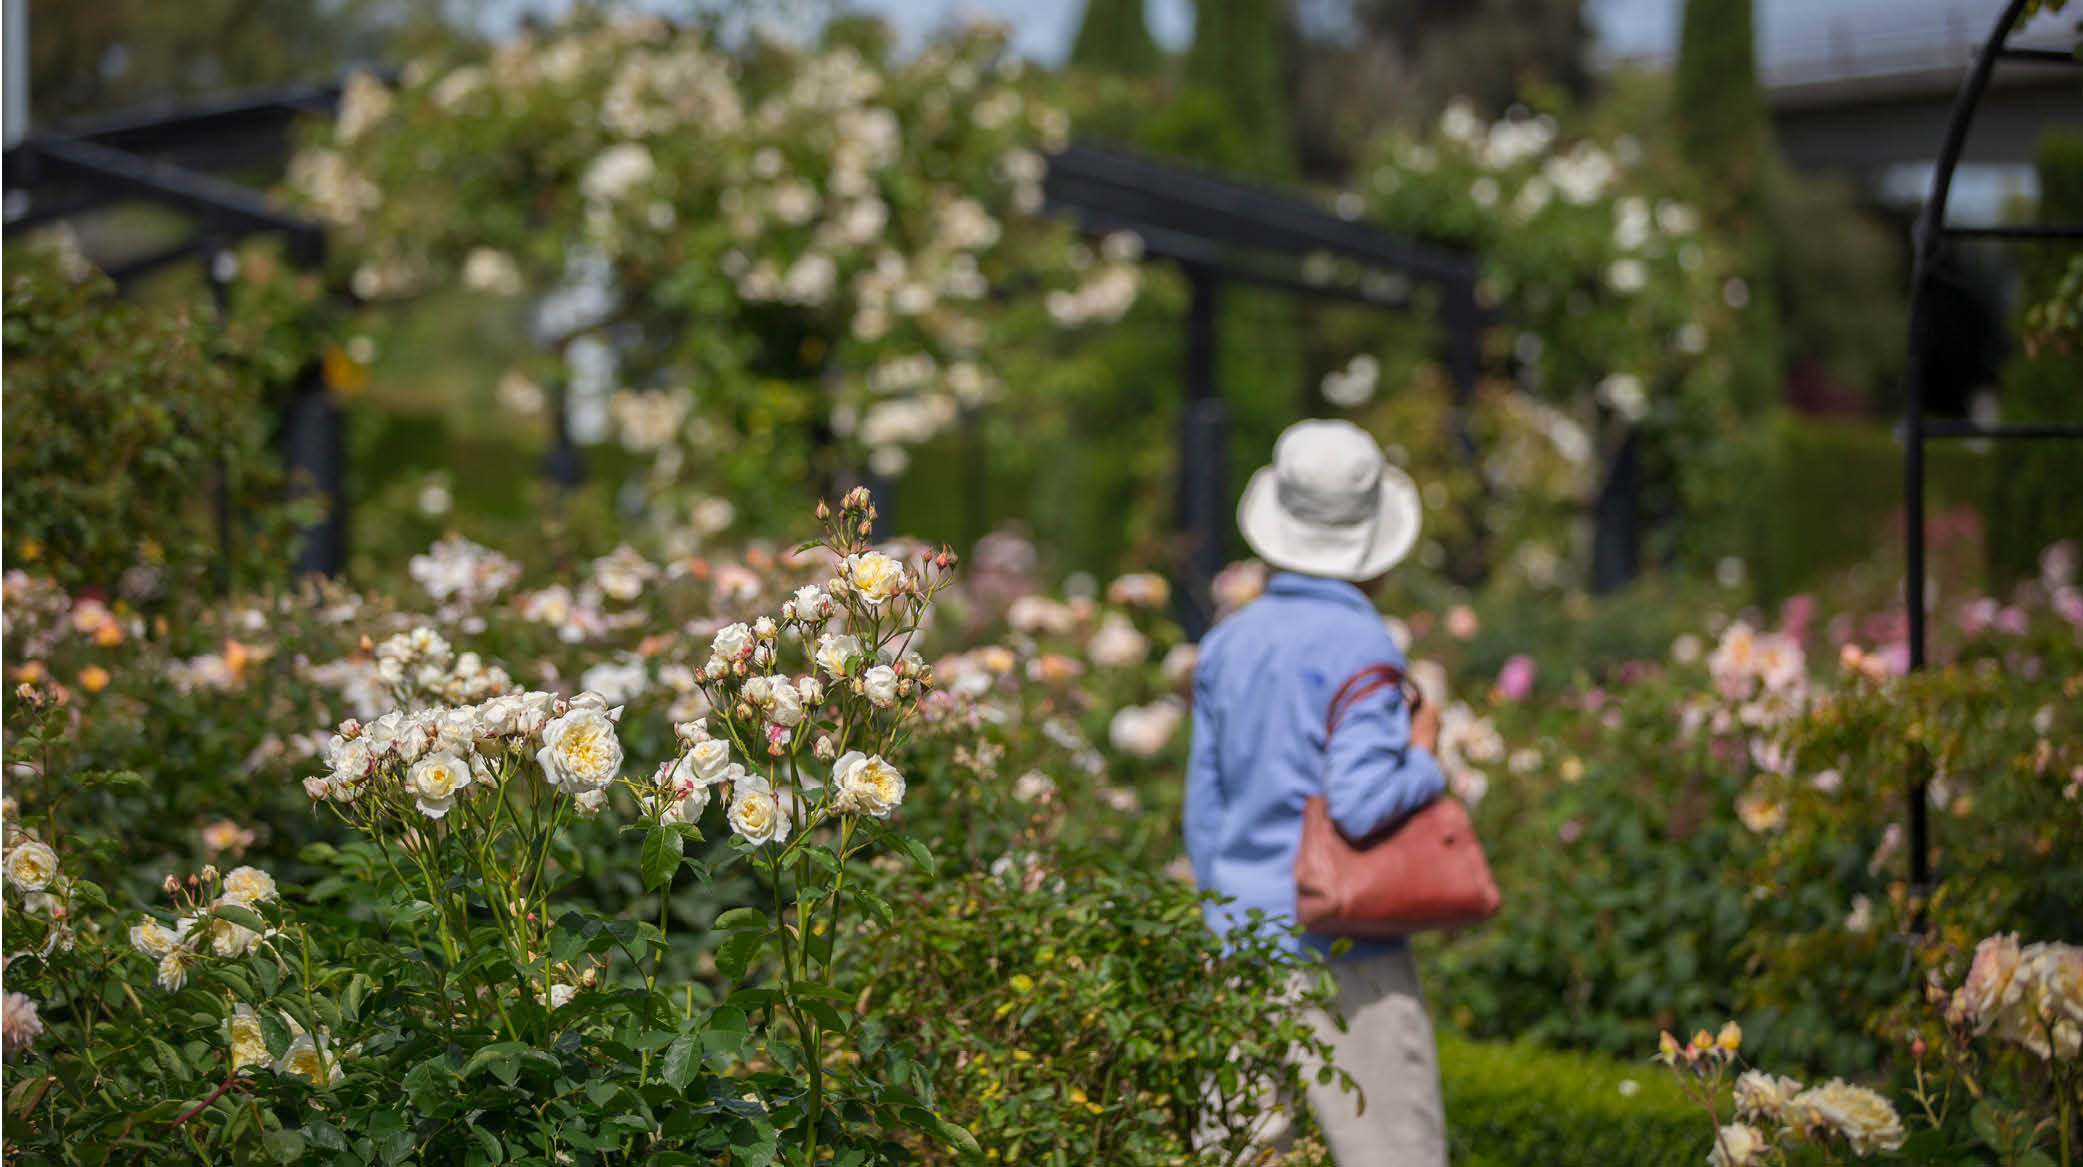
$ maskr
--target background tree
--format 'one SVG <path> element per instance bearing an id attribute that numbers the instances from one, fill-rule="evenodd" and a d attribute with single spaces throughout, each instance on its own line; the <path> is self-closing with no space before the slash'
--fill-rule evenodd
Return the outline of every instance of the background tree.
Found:
<path id="1" fill-rule="evenodd" d="M 1296 94 L 1298 145 L 1306 174 L 1328 178 L 1341 176 L 1385 124 L 1413 127 L 1432 123 L 1456 97 L 1470 99 L 1485 113 L 1495 115 L 1527 99 L 1532 88 L 1558 89 L 1579 98 L 1593 89 L 1588 57 L 1591 40 L 1580 0 L 1363 0 L 1353 5 L 1350 19 L 1321 26 L 1304 24 L 1310 68 L 1299 76 Z"/>
<path id="2" fill-rule="evenodd" d="M 1294 174 L 1293 134 L 1283 58 L 1290 45 L 1288 9 L 1283 0 L 1204 0 L 1197 4 L 1194 36 L 1184 64 L 1187 81 L 1221 95 L 1225 116 L 1237 129 L 1242 154 L 1234 168 L 1256 177 L 1283 178 Z"/>
<path id="3" fill-rule="evenodd" d="M 1699 175 L 1703 213 L 1709 222 L 1744 248 L 1736 268 L 1741 284 L 1729 287 L 1733 298 L 1750 302 L 1753 327 L 1750 342 L 1736 359 L 1735 386 L 1740 404 L 1753 411 L 1778 397 L 1781 362 L 1772 274 L 1774 258 L 1767 223 L 1772 154 L 1769 124 L 1757 77 L 1752 0 L 1688 0 L 1684 12 L 1675 78 L 1674 111 L 1681 153 Z"/>
<path id="4" fill-rule="evenodd" d="M 1163 57 L 1147 26 L 1143 0 L 1089 0 L 1071 52 L 1071 64 L 1130 77 L 1145 77 L 1156 72 Z"/>

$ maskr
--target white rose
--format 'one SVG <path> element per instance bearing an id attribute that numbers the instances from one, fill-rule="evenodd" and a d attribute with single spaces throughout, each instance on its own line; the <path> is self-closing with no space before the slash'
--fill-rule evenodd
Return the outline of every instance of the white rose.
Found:
<path id="1" fill-rule="evenodd" d="M 681 759 L 676 768 L 675 780 L 691 780 L 705 786 L 724 781 L 726 768 L 730 763 L 730 745 L 726 740 L 710 738 L 700 741 Z"/>
<path id="2" fill-rule="evenodd" d="M 161 960 L 180 943 L 180 936 L 155 920 L 147 919 L 129 929 L 129 941 L 135 950 L 155 960 Z"/>
<path id="3" fill-rule="evenodd" d="M 753 629 L 741 622 L 731 624 L 718 631 L 712 643 L 712 654 L 728 661 L 734 661 L 749 656 L 756 642 Z"/>
<path id="4" fill-rule="evenodd" d="M 297 1034 L 272 1068 L 279 1074 L 294 1074 L 304 1076 L 314 1082 L 323 1082 L 328 1085 L 338 1084 L 345 1076 L 337 1057 L 323 1040 L 308 1033 Z"/>
<path id="5" fill-rule="evenodd" d="M 872 815 L 879 818 L 886 817 L 901 803 L 905 792 L 905 780 L 898 770 L 879 755 L 865 755 L 859 751 L 851 751 L 839 759 L 833 769 L 833 783 L 838 793 L 832 805 L 842 812 Z"/>
<path id="6" fill-rule="evenodd" d="M 876 665 L 866 671 L 862 678 L 865 694 L 877 707 L 888 707 L 896 702 L 898 695 L 898 678 L 894 669 L 886 665 Z"/>
<path id="7" fill-rule="evenodd" d="M 553 1010 L 560 1008 L 571 1001 L 578 991 L 576 986 L 564 984 L 552 984 L 549 988 L 547 995 L 538 990 L 537 995 L 538 1002 Z"/>
<path id="8" fill-rule="evenodd" d="M 827 634 L 819 640 L 815 655 L 817 665 L 833 678 L 840 678 L 847 675 L 847 663 L 849 659 L 861 655 L 863 648 L 858 638 L 849 634 Z"/>
<path id="9" fill-rule="evenodd" d="M 583 791 L 574 796 L 574 806 L 581 817 L 590 819 L 596 816 L 605 806 L 607 799 L 607 788 L 602 788 Z"/>
<path id="10" fill-rule="evenodd" d="M 848 556 L 841 569 L 843 578 L 871 607 L 876 607 L 901 592 L 908 578 L 904 566 L 894 558 L 879 552 L 867 552 Z"/>
<path id="11" fill-rule="evenodd" d="M 805 706 L 815 706 L 821 704 L 825 697 L 824 685 L 813 675 L 807 675 L 798 679 L 797 688 L 801 700 Z"/>
<path id="12" fill-rule="evenodd" d="M 469 766 L 454 753 L 443 751 L 429 755 L 413 765 L 407 776 L 406 786 L 415 796 L 415 806 L 430 818 L 440 819 L 448 813 L 457 794 L 472 782 Z"/>
<path id="13" fill-rule="evenodd" d="M 603 788 L 618 775 L 623 759 L 623 750 L 608 715 L 597 710 L 576 707 L 545 725 L 542 735 L 545 745 L 538 752 L 537 759 L 549 781 L 560 790 L 573 795 Z"/>
<path id="14" fill-rule="evenodd" d="M 434 744 L 445 751 L 464 752 L 473 745 L 478 736 L 479 714 L 476 706 L 463 706 L 443 711 L 437 718 Z"/>
<path id="15" fill-rule="evenodd" d="M 830 599 L 816 584 L 807 584 L 797 589 L 784 614 L 801 623 L 815 623 L 825 618 L 829 613 Z"/>
<path id="16" fill-rule="evenodd" d="M 167 991 L 177 991 L 185 985 L 189 965 L 194 961 L 194 953 L 186 948 L 177 947 L 168 951 L 159 961 L 154 982 Z"/>
<path id="17" fill-rule="evenodd" d="M 266 1063 L 268 1056 L 263 1030 L 259 1023 L 257 1014 L 249 1005 L 239 1003 L 234 1005 L 233 1015 L 227 1020 L 226 1031 L 233 1069 L 241 1069 Z"/>
<path id="18" fill-rule="evenodd" d="M 737 779 L 727 816 L 732 829 L 749 842 L 758 845 L 784 842 L 791 831 L 788 810 L 776 797 L 765 778 L 752 774 L 747 774 Z"/>
<path id="19" fill-rule="evenodd" d="M 234 869 L 224 877 L 224 897 L 231 902 L 246 905 L 277 898 L 276 882 L 270 873 L 252 866 L 242 866 Z"/>
<path id="20" fill-rule="evenodd" d="M 682 759 L 681 764 L 675 768 L 672 788 L 667 795 L 668 803 L 659 815 L 662 824 L 692 824 L 697 822 L 711 798 L 709 785 L 683 776 L 686 760 Z"/>
<path id="21" fill-rule="evenodd" d="M 57 877 L 59 866 L 55 852 L 43 842 L 25 839 L 8 852 L 5 862 L 5 872 L 8 882 L 25 892 L 43 891 Z"/>
<path id="22" fill-rule="evenodd" d="M 774 725 L 787 728 L 800 724 L 804 717 L 804 708 L 801 694 L 792 684 L 776 683 L 770 686 L 767 698 L 767 718 Z"/>
<path id="23" fill-rule="evenodd" d="M 747 679 L 741 689 L 741 695 L 746 701 L 757 704 L 764 704 L 768 699 L 773 683 L 773 678 L 763 675 L 756 675 Z"/>
<path id="24" fill-rule="evenodd" d="M 1768 1145 L 1764 1136 L 1755 1128 L 1742 1124 L 1728 1124 L 1720 1127 L 1714 1145 L 1708 1157 L 1709 1167 L 1747 1167 L 1758 1162 Z"/>

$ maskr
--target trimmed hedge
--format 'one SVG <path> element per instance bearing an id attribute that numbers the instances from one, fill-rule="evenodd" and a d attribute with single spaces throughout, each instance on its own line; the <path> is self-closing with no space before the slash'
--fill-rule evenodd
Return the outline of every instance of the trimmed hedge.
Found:
<path id="1" fill-rule="evenodd" d="M 1773 602 L 1810 587 L 1870 557 L 1876 545 L 1900 544 L 1904 451 L 1887 422 L 1805 417 L 1781 411 L 1771 422 L 1770 465 L 1752 507 L 1751 545 L 1747 554 L 1760 598 Z M 1950 506 L 1969 504 L 1986 514 L 1994 483 L 2005 465 L 2003 456 L 1962 443 L 1933 443 L 1926 450 L 1927 515 L 1937 515 Z"/>
<path id="2" fill-rule="evenodd" d="M 1645 1058 L 1637 1063 L 1544 1049 L 1527 1043 L 1479 1043 L 1442 1031 L 1438 1039 L 1451 1158 L 1456 1167 L 1521 1167 L 1528 1164 L 1610 1167 L 1665 1167 L 1673 1163 L 1702 1163 L 1710 1148 L 1712 1131 L 1706 1115 L 1686 1098 L 1664 1068 Z M 1621 1093 L 1623 1081 L 1638 1083 L 1632 1097 Z"/>

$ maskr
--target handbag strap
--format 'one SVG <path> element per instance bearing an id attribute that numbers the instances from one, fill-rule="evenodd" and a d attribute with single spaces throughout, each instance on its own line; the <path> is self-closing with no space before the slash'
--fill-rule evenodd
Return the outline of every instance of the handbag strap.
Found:
<path id="1" fill-rule="evenodd" d="M 1362 700 L 1383 688 L 1396 686 L 1403 691 L 1407 703 L 1414 712 L 1422 702 L 1421 695 L 1412 687 L 1405 687 L 1406 674 L 1394 665 L 1379 663 L 1359 670 L 1346 679 L 1334 695 L 1327 711 L 1324 738 L 1326 750 L 1333 733 L 1346 714 Z"/>

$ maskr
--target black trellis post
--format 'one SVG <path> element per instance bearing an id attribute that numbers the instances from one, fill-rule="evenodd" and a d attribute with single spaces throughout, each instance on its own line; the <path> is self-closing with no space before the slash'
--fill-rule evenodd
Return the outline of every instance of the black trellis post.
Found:
<path id="1" fill-rule="evenodd" d="M 1214 606 L 1209 584 L 1225 564 L 1229 523 L 1225 468 L 1226 416 L 1217 381 L 1217 313 L 1221 281 L 1215 272 L 1198 264 L 1185 267 L 1190 289 L 1184 358 L 1186 400 L 1182 418 L 1179 482 L 1180 528 L 1185 533 L 1188 586 L 1180 588 L 1180 620 L 1188 637 L 1197 640 L 1214 620 Z"/>
<path id="2" fill-rule="evenodd" d="M 1914 228 L 1908 352 L 1904 378 L 1903 415 L 1906 581 L 1909 669 L 1921 670 L 1927 661 L 1925 597 L 1925 442 L 1953 437 L 2002 439 L 2083 438 L 2083 424 L 1985 426 L 1969 421 L 1927 421 L 1923 411 L 1928 389 L 1927 361 L 1934 327 L 1932 293 L 1948 238 L 1976 238 L 2019 241 L 2083 237 L 2083 225 L 2033 225 L 1974 228 L 1947 227 L 1945 220 L 1951 184 L 1974 114 L 1998 59 L 2077 64 L 2073 56 L 2005 45 L 2028 1 L 2009 0 L 1985 42 L 1980 46 L 1951 112 L 1934 170 L 1930 194 Z M 1932 882 L 1928 808 L 1929 761 L 1919 753 L 1907 778 L 1910 883 L 1919 931 Z"/>

